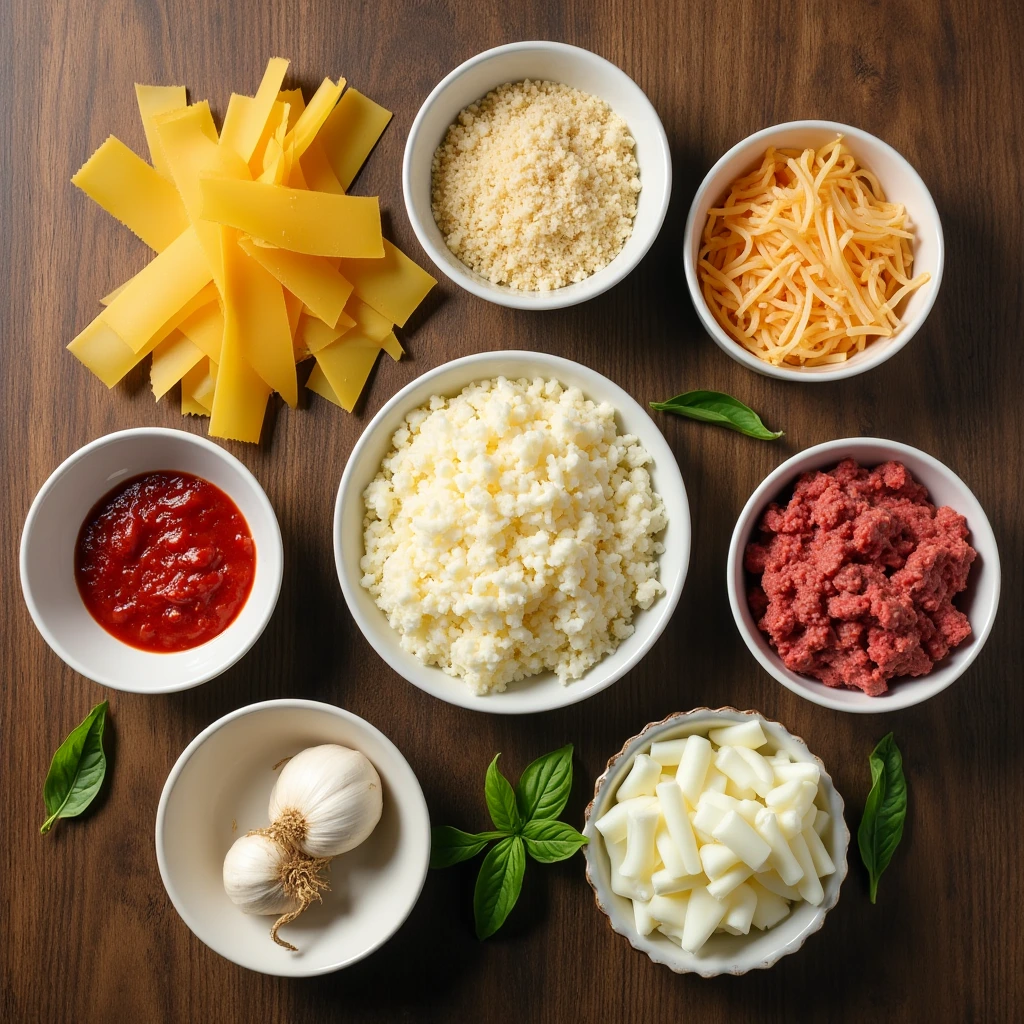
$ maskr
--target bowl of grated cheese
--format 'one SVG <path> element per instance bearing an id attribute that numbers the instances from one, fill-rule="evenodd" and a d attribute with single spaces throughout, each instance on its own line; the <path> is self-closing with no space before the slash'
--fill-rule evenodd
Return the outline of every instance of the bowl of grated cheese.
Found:
<path id="1" fill-rule="evenodd" d="M 402 677 L 435 697 L 466 708 L 497 713 L 533 713 L 573 704 L 611 685 L 636 666 L 665 629 L 679 600 L 688 565 L 691 530 L 685 487 L 673 453 L 652 419 L 622 388 L 585 366 L 544 353 L 512 351 L 473 355 L 444 364 L 414 380 L 380 410 L 353 449 L 342 478 L 335 507 L 334 538 L 337 572 L 351 615 L 372 647 Z"/>
<path id="2" fill-rule="evenodd" d="M 933 307 L 943 277 L 944 243 L 940 219 L 929 190 L 913 166 L 891 146 L 863 130 L 836 122 L 809 120 L 776 125 L 754 133 L 731 148 L 711 168 L 694 197 L 685 229 L 684 269 L 693 305 L 711 338 L 727 355 L 758 373 L 786 380 L 825 382 L 853 376 L 876 367 L 898 353 L 920 329 Z"/>
<path id="3" fill-rule="evenodd" d="M 523 41 L 486 50 L 456 68 L 438 84 L 423 103 L 412 125 L 404 155 L 403 188 L 408 217 L 421 245 L 442 273 L 475 296 L 504 306 L 536 310 L 562 308 L 588 300 L 618 284 L 640 263 L 661 230 L 671 193 L 671 154 L 662 121 L 642 89 L 616 65 L 585 49 L 552 41 Z"/>

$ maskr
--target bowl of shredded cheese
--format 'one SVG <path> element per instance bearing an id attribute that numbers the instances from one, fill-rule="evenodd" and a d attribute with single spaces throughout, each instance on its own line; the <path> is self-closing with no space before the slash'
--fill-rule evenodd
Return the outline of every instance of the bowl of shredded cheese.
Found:
<path id="1" fill-rule="evenodd" d="M 419 242 L 438 268 L 460 287 L 485 300 L 515 308 L 552 310 L 580 303 L 613 287 L 634 269 L 656 239 L 666 214 L 671 191 L 671 158 L 666 132 L 656 111 L 640 87 L 614 64 L 585 49 L 552 41 L 524 41 L 484 51 L 453 70 L 427 97 L 414 120 L 405 150 L 403 184 L 407 212 Z"/>
<path id="2" fill-rule="evenodd" d="M 695 196 L 685 230 L 684 267 L 692 301 L 706 329 L 724 352 L 757 372 L 782 379 L 824 382 L 863 373 L 892 357 L 917 333 L 933 306 L 942 278 L 944 245 L 940 219 L 927 186 L 907 160 L 885 142 L 857 128 L 833 122 L 810 120 L 780 124 L 755 133 L 734 146 L 711 168 Z"/>
<path id="3" fill-rule="evenodd" d="M 401 677 L 434 696 L 458 706 L 495 713 L 532 713 L 576 703 L 611 685 L 638 664 L 669 623 L 681 593 L 689 559 L 690 521 L 685 489 L 673 452 L 647 413 L 620 387 L 584 365 L 543 353 L 509 351 L 474 355 L 444 364 L 414 380 L 381 409 L 355 446 L 344 471 L 335 507 L 334 538 L 338 576 L 352 617 L 372 647 Z"/>

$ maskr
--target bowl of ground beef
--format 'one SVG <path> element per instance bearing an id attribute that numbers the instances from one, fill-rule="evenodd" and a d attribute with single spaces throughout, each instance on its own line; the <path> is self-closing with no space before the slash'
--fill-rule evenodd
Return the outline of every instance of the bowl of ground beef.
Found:
<path id="1" fill-rule="evenodd" d="M 1000 588 L 1000 566 L 996 540 L 983 509 L 967 485 L 947 467 L 919 449 L 879 438 L 851 438 L 814 446 L 786 461 L 764 480 L 747 502 L 733 532 L 728 561 L 728 591 L 734 619 L 747 646 L 767 672 L 792 691 L 816 703 L 843 711 L 870 713 L 894 710 L 920 703 L 951 685 L 979 655 L 995 620 Z"/>

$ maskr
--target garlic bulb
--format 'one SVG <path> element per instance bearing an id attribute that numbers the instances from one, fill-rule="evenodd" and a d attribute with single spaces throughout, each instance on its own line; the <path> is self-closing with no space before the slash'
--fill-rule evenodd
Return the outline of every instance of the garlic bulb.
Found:
<path id="1" fill-rule="evenodd" d="M 310 858 L 288 845 L 261 832 L 251 832 L 235 841 L 226 856 L 223 867 L 223 884 L 228 897 L 245 913 L 257 915 L 280 915 L 271 929 L 270 935 L 276 943 L 292 951 L 298 948 L 279 937 L 278 929 L 299 917 L 314 900 L 322 902 L 321 891 L 329 887 L 319 874 L 328 862 L 324 859 Z"/>
<path id="2" fill-rule="evenodd" d="M 305 749 L 290 759 L 283 768 L 270 797 L 269 814 L 272 824 L 270 830 L 276 838 L 290 842 L 310 858 L 329 858 L 347 852 L 362 843 L 374 829 L 382 814 L 382 788 L 379 776 L 371 762 L 360 752 L 336 744 L 326 744 Z"/>
<path id="3" fill-rule="evenodd" d="M 266 836 L 253 833 L 241 837 L 232 845 L 225 858 L 223 868 L 223 885 L 228 896 L 244 913 L 257 915 L 286 914 L 299 909 L 299 899 L 285 891 L 284 883 L 286 867 L 293 854 L 276 841 Z"/>

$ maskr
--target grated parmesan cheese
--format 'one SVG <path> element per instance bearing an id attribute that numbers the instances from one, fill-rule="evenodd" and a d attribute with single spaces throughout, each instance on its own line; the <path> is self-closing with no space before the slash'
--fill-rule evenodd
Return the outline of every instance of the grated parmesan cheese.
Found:
<path id="1" fill-rule="evenodd" d="M 606 266 L 621 250 L 632 231 L 641 186 L 632 137 L 625 122 L 604 101 L 562 84 L 527 81 L 503 85 L 461 112 L 435 153 L 432 166 L 432 212 L 448 247 L 459 260 L 491 282 L 524 291 L 547 291 L 582 281 Z"/>

